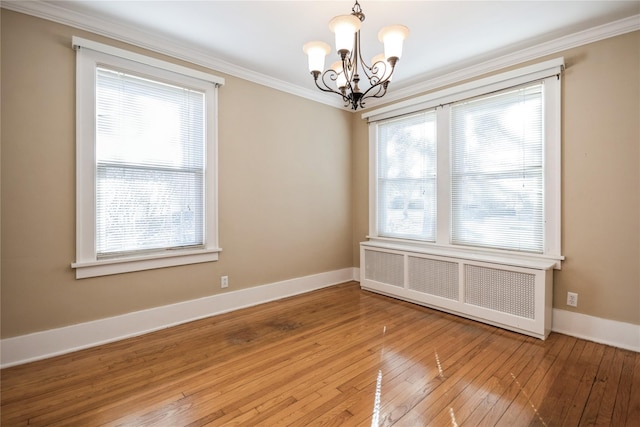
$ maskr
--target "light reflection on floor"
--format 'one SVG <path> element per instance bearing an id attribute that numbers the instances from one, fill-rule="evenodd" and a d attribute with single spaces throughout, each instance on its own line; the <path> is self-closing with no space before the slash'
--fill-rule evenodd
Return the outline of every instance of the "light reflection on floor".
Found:
<path id="1" fill-rule="evenodd" d="M 444 374 L 437 351 L 435 351 L 435 355 L 436 363 L 438 369 L 439 375 L 443 380 L 444 378 Z"/>
<path id="2" fill-rule="evenodd" d="M 449 410 L 450 415 L 451 419 L 452 427 L 458 427 L 457 421 L 456 420 L 454 411 L 452 407 L 450 407 Z"/>
<path id="3" fill-rule="evenodd" d="M 373 414 L 372 417 L 371 427 L 378 427 L 379 425 L 381 398 L 382 374 L 382 370 L 379 370 L 377 375 L 376 384 L 376 388 L 374 398 Z M 382 341 L 380 349 L 380 367 L 384 362 L 385 343 L 386 329 L 386 325 L 384 325 L 382 333 Z"/>
<path id="4" fill-rule="evenodd" d="M 382 376 L 382 372 L 383 371 L 379 370 L 376 382 L 376 387 L 374 400 L 374 404 L 372 420 L 371 427 L 379 427 L 380 408 L 381 394 Z"/>
<path id="5" fill-rule="evenodd" d="M 543 419 L 540 415 L 536 407 L 532 401 L 529 395 L 521 385 L 514 374 L 510 373 L 513 379 L 523 394 L 527 399 L 535 414 L 543 426 L 547 426 L 546 422 Z"/>

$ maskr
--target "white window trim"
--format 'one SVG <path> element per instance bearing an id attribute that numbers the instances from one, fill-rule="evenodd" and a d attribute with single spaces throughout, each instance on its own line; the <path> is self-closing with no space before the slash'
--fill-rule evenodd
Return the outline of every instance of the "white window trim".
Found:
<path id="1" fill-rule="evenodd" d="M 73 37 L 72 44 L 77 53 L 76 76 L 76 261 L 70 265 L 76 270 L 77 279 L 212 261 L 217 261 L 220 250 L 218 246 L 217 131 L 217 87 L 225 83 L 222 78 L 185 67 L 88 40 Z M 87 91 L 87 87 L 95 88 L 96 66 L 102 63 L 131 69 L 131 61 L 135 62 L 136 69 L 146 71 L 151 75 L 181 82 L 189 86 L 199 87 L 206 91 L 206 169 L 205 186 L 206 192 L 205 247 L 201 249 L 169 250 L 158 253 L 98 260 L 96 255 L 95 204 L 96 173 L 95 154 L 95 90 Z"/>
<path id="2" fill-rule="evenodd" d="M 552 263 L 554 269 L 561 269 L 561 261 L 565 259 L 561 254 L 561 82 L 559 77 L 564 67 L 564 57 L 510 71 L 453 87 L 363 113 L 361 117 L 369 120 L 369 227 L 368 244 L 412 250 L 419 250 L 432 254 L 474 259 L 507 264 Z M 437 174 L 437 226 L 435 243 L 378 236 L 377 223 L 377 122 L 386 119 L 446 105 L 458 101 L 531 82 L 544 80 L 545 114 L 544 147 L 545 177 L 544 215 L 545 221 L 543 254 L 532 254 L 513 251 L 461 246 L 450 244 L 450 176 L 446 174 Z M 448 138 L 449 129 L 448 114 L 442 114 L 446 121 L 444 127 L 440 121 L 438 128 L 438 170 L 449 170 L 450 159 L 447 141 L 443 147 L 440 143 Z"/>

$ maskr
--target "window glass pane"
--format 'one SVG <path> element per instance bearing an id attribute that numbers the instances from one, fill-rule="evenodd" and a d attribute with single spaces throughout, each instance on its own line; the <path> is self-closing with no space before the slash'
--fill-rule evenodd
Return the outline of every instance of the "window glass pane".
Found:
<path id="1" fill-rule="evenodd" d="M 96 203 L 96 247 L 98 256 L 105 256 L 127 252 L 204 245 L 204 236 L 205 98 L 204 93 L 105 68 L 98 68 L 96 78 L 96 162 L 97 166 Z"/>
<path id="2" fill-rule="evenodd" d="M 378 221 L 378 235 L 383 236 L 435 241 L 436 217 L 436 117 L 435 111 L 431 111 L 380 123 L 378 127 L 377 215 Z"/>
<path id="3" fill-rule="evenodd" d="M 451 110 L 452 138 L 451 143 L 452 165 L 452 243 L 457 244 L 542 253 L 543 249 L 543 142 L 542 84 L 506 91 L 453 105 Z"/>

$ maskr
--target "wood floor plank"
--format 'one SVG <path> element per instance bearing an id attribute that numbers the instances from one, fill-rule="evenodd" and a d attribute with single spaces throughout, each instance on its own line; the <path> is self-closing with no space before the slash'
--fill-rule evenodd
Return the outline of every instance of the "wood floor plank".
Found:
<path id="1" fill-rule="evenodd" d="M 173 327 L 141 336 L 7 369 L 0 371 L 0 421 L 3 426 L 231 426 L 371 426 L 374 419 L 381 426 L 465 425 L 475 426 L 605 425 L 637 427 L 640 416 L 640 354 L 556 334 L 543 341 L 362 290 L 354 281 L 301 295 Z"/>
<path id="2" fill-rule="evenodd" d="M 588 398 L 593 389 L 597 370 L 601 362 L 605 347 L 592 342 L 586 342 L 583 352 L 574 362 L 579 368 L 582 374 L 577 386 L 576 391 L 573 397 L 571 406 L 563 421 L 563 425 L 579 425 L 583 417 L 585 411 Z"/>
<path id="3" fill-rule="evenodd" d="M 612 347 L 605 347 L 603 355 L 597 370 L 593 385 L 580 420 L 580 425 L 597 425 L 599 418 L 602 425 L 609 425 L 612 413 L 615 395 L 619 385 L 622 362 L 619 351 Z"/>
<path id="4" fill-rule="evenodd" d="M 555 378 L 555 372 L 562 364 L 575 350 L 575 346 L 571 344 L 571 340 L 564 340 L 559 338 L 560 346 L 551 346 L 548 352 L 545 352 L 541 358 L 531 360 L 527 368 L 519 376 L 513 375 L 512 388 L 515 392 L 514 396 L 507 409 L 494 424 L 498 426 L 527 425 L 540 419 L 540 405 L 536 406 L 531 399 L 532 394 L 540 382 L 546 378 L 551 379 Z M 552 369 L 551 374 L 548 372 Z"/>
<path id="5" fill-rule="evenodd" d="M 611 419 L 610 425 L 623 425 L 625 424 L 631 397 L 631 392 L 636 354 L 630 351 L 619 351 L 624 356 L 621 365 L 621 369 L 620 380 L 618 388 L 615 392 L 614 397 L 615 401 Z"/>
<path id="6" fill-rule="evenodd" d="M 640 418 L 640 355 L 637 353 L 635 353 L 635 360 L 632 378 L 632 383 L 631 387 L 629 405 L 626 416 L 625 424 L 632 425 L 637 422 Z"/>

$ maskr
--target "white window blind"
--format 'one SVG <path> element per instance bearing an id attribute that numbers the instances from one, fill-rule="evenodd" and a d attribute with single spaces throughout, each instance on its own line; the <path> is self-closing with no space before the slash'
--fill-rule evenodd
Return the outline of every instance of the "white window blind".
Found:
<path id="1" fill-rule="evenodd" d="M 543 153 L 544 141 L 543 118 L 543 87 L 542 82 L 514 89 L 510 89 L 478 98 L 453 104 L 451 108 L 451 194 L 452 216 L 451 239 L 453 244 L 476 246 L 537 253 L 542 253 L 544 248 L 544 210 Z"/>
<path id="2" fill-rule="evenodd" d="M 152 80 L 114 69 L 99 67 L 96 71 L 96 250 L 98 258 L 143 251 L 151 251 L 187 247 L 204 247 L 205 126 L 205 94 L 200 91 Z"/>
<path id="3" fill-rule="evenodd" d="M 377 210 L 378 232 L 381 236 L 434 241 L 436 229 L 436 115 L 434 110 L 378 123 L 377 168 Z"/>

